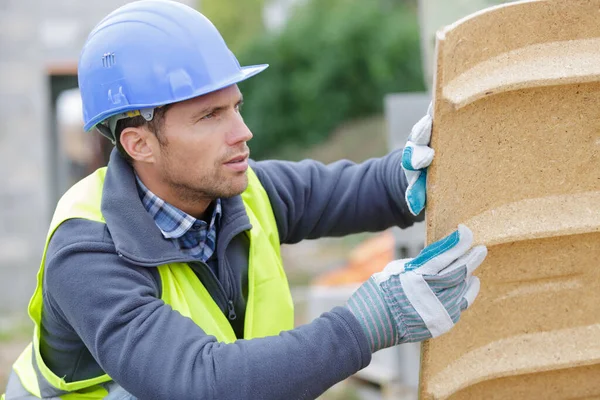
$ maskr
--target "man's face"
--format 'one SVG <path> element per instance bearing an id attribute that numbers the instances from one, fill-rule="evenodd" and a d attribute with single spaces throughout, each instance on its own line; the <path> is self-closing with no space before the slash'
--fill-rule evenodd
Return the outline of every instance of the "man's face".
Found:
<path id="1" fill-rule="evenodd" d="M 242 193 L 248 185 L 247 174 L 249 150 L 246 142 L 252 138 L 252 134 L 244 122 L 240 114 L 242 95 L 237 86 L 233 85 L 224 89 L 172 105 L 166 113 L 160 132 L 162 145 L 156 158 L 155 170 L 162 182 L 166 184 L 184 200 L 210 199 L 231 197 Z"/>

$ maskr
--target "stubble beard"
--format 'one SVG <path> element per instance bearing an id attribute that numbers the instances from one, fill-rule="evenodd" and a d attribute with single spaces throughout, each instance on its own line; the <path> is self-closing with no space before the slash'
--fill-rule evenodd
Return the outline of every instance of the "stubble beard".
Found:
<path id="1" fill-rule="evenodd" d="M 165 182 L 171 187 L 173 191 L 180 200 L 189 203 L 194 203 L 206 201 L 211 202 L 218 198 L 230 198 L 241 194 L 246 189 L 248 182 L 246 173 L 241 177 L 231 178 L 226 177 L 219 173 L 219 169 L 223 165 L 214 165 L 211 171 L 207 174 L 198 174 L 191 170 L 189 174 L 174 174 L 171 165 L 167 163 L 163 172 Z M 199 176 L 194 178 L 194 174 Z M 243 185 L 241 182 L 242 177 L 243 178 Z"/>
<path id="2" fill-rule="evenodd" d="M 248 181 L 247 172 L 233 178 L 229 178 L 221 171 L 223 167 L 223 163 L 218 160 L 212 165 L 212 170 L 207 173 L 203 174 L 199 171 L 192 171 L 180 173 L 174 172 L 174 169 L 166 142 L 164 143 L 159 143 L 165 157 L 164 160 L 163 179 L 173 191 L 178 198 L 187 203 L 195 203 L 205 201 L 211 202 L 218 198 L 229 198 L 237 196 L 244 192 L 248 185 Z M 199 175 L 195 178 L 192 178 L 193 175 Z"/>

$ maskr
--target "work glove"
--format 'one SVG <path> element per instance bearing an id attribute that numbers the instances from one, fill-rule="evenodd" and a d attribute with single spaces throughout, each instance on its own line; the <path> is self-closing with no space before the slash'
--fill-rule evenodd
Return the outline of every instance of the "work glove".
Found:
<path id="1" fill-rule="evenodd" d="M 405 193 L 405 199 L 411 213 L 416 216 L 424 209 L 426 201 L 426 189 L 427 169 L 434 157 L 434 150 L 429 145 L 431 137 L 433 110 L 430 104 L 426 115 L 414 125 L 412 129 L 402 155 L 402 166 L 408 182 L 408 186 Z"/>
<path id="2" fill-rule="evenodd" d="M 473 303 L 479 292 L 480 282 L 472 273 L 483 261 L 487 254 L 487 247 L 477 246 L 470 250 L 474 236 L 470 229 L 463 225 L 459 225 L 458 229 L 443 239 L 428 246 L 414 259 L 397 260 L 390 263 L 380 272 L 373 275 L 351 296 L 346 305 L 355 316 L 364 330 L 370 344 L 372 352 L 401 343 L 418 342 L 438 336 L 450 330 L 459 319 L 462 312 Z"/>

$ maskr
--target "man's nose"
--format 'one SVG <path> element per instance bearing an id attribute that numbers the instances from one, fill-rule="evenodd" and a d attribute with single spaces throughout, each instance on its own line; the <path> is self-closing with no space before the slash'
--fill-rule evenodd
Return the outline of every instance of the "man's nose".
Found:
<path id="1" fill-rule="evenodd" d="M 253 137 L 252 133 L 245 123 L 241 115 L 236 114 L 233 121 L 229 132 L 227 136 L 227 145 L 234 145 L 238 143 L 249 141 Z"/>

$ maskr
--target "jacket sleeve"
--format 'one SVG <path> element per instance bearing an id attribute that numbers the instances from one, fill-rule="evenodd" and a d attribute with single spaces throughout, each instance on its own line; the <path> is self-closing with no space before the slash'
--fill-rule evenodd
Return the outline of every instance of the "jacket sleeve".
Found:
<path id="1" fill-rule="evenodd" d="M 407 182 L 401 166 L 401 150 L 393 152 L 382 158 L 371 159 L 359 164 L 344 160 L 327 165 L 311 160 L 292 162 L 273 160 L 254 162 L 251 165 L 269 196 L 276 218 L 281 243 L 295 243 L 305 239 L 311 239 L 328 236 L 338 236 L 367 231 L 380 231 L 392 226 L 406 227 L 424 218 L 411 216 L 404 199 Z"/>
<path id="2" fill-rule="evenodd" d="M 367 365 L 371 357 L 365 335 L 354 316 L 345 308 L 337 308 L 308 324 L 276 336 L 259 339 L 239 340 L 230 344 L 219 343 L 213 336 L 209 336 L 190 319 L 181 315 L 161 300 L 147 268 L 130 265 L 114 253 L 114 247 L 106 243 L 73 244 L 58 250 L 47 259 L 44 293 L 46 306 L 54 308 L 53 314 L 62 316 L 64 324 L 75 330 L 102 369 L 127 391 L 138 398 L 147 399 L 313 399 L 335 383 L 344 379 Z"/>

